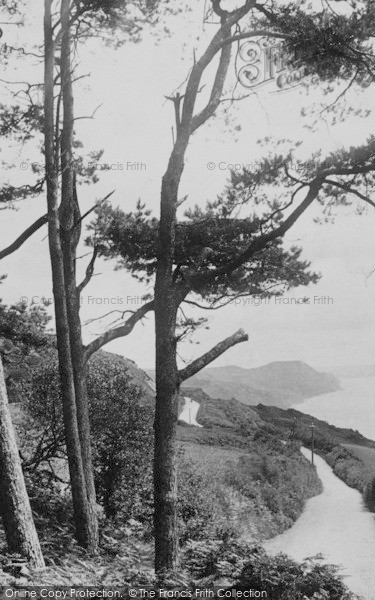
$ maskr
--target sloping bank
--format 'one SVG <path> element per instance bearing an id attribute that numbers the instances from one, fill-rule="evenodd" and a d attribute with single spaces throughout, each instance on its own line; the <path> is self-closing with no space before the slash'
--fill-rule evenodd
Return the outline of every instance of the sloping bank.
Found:
<path id="1" fill-rule="evenodd" d="M 281 432 L 263 421 L 252 408 L 234 400 L 212 399 L 201 391 L 189 389 L 185 392 L 192 403 L 187 404 L 185 399 L 181 399 L 181 412 L 184 422 L 180 421 L 179 436 L 185 460 L 181 468 L 186 470 L 189 464 L 195 476 L 189 478 L 193 486 L 179 486 L 185 495 L 194 487 L 194 496 L 190 509 L 191 519 L 200 522 L 200 513 L 204 512 L 206 516 L 193 539 L 201 539 L 205 536 L 237 535 L 256 542 L 274 536 L 290 527 L 302 513 L 307 499 L 321 492 L 321 483 L 314 469 L 298 450 L 300 445 L 297 441 L 283 439 Z M 199 403 L 199 410 L 193 414 L 189 409 L 193 402 Z M 193 504 L 197 507 L 196 511 L 191 510 Z M 181 479 L 186 480 L 187 472 Z M 197 494 L 201 498 L 197 504 Z"/>

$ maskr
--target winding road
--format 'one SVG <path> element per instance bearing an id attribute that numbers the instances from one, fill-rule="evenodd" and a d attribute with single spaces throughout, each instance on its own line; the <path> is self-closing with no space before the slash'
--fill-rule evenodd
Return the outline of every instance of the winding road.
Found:
<path id="1" fill-rule="evenodd" d="M 375 600 L 375 516 L 365 509 L 359 492 L 350 488 L 334 475 L 331 469 L 324 460 L 316 455 L 315 462 L 318 474 L 325 488 L 320 495 L 308 500 L 305 510 L 301 516 L 291 528 L 282 534 L 264 542 L 264 549 L 271 554 L 283 552 L 298 560 L 323 553 L 326 562 L 341 565 L 346 584 L 353 591 L 361 595 L 367 600 Z M 303 454 L 310 459 L 310 452 L 302 447 Z"/>
<path id="2" fill-rule="evenodd" d="M 203 427 L 196 420 L 200 405 L 199 403 L 195 401 L 188 397 L 184 397 L 185 403 L 182 411 L 179 416 L 179 420 L 198 427 Z"/>

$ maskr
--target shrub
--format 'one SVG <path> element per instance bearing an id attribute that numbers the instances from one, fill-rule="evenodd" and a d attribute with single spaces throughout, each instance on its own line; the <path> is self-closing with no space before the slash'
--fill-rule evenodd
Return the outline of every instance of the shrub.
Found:
<path id="1" fill-rule="evenodd" d="M 197 472 L 196 468 L 187 461 L 182 453 L 179 462 L 178 510 L 179 522 L 179 536 L 180 542 L 183 546 L 188 540 L 201 540 L 227 536 L 234 533 L 233 525 L 228 521 L 225 510 L 226 500 L 223 496 L 223 489 L 214 483 L 209 481 L 201 474 Z"/>
<path id="2" fill-rule="evenodd" d="M 331 452 L 327 455 L 325 457 L 328 463 L 332 468 L 335 475 L 344 481 L 349 486 L 357 489 L 362 492 L 365 490 L 367 483 L 367 476 L 362 461 L 345 448 L 341 446 L 335 446 Z"/>
<path id="3" fill-rule="evenodd" d="M 258 441 L 258 448 L 257 453 L 241 456 L 235 469 L 229 469 L 225 477 L 225 483 L 238 491 L 247 498 L 254 501 L 262 514 L 269 510 L 281 531 L 290 525 L 301 514 L 306 499 L 321 491 L 321 484 L 314 469 L 301 455 L 298 449 L 292 445 L 283 445 L 279 441 L 275 447 L 275 441 Z"/>
<path id="4" fill-rule="evenodd" d="M 367 507 L 371 512 L 375 512 L 375 478 L 371 478 L 373 479 L 366 485 L 364 492 L 364 500 Z"/>
<path id="5" fill-rule="evenodd" d="M 90 406 L 91 428 L 95 477 L 98 497 L 108 517 L 115 517 L 121 509 L 122 517 L 147 520 L 147 513 L 151 512 L 151 493 L 152 408 L 141 404 L 142 392 L 132 381 L 125 366 L 101 352 L 90 361 L 87 371 L 87 387 Z M 52 356 L 34 371 L 31 380 L 24 388 L 28 399 L 27 404 L 28 412 L 36 425 L 27 445 L 25 465 L 30 472 L 54 471 L 57 479 L 59 475 L 58 471 L 65 466 L 61 460 L 54 464 L 50 460 L 65 458 L 64 434 L 60 390 L 57 372 L 56 358 Z"/>
<path id="6" fill-rule="evenodd" d="M 267 592 L 267 596 L 275 600 L 304 600 L 308 599 L 321 600 L 352 600 L 356 597 L 347 588 L 338 572 L 338 567 L 321 563 L 321 559 L 317 557 L 308 559 L 301 563 L 298 563 L 284 554 L 280 554 L 274 557 L 267 555 L 262 549 L 257 552 L 253 552 L 250 559 L 244 567 L 235 584 L 238 589 L 249 587 Z"/>
<path id="7" fill-rule="evenodd" d="M 106 356 L 95 357 L 89 365 L 87 381 L 87 388 L 90 401 L 90 411 L 95 474 L 98 498 L 102 503 L 107 517 L 114 517 L 121 511 L 122 516 L 139 520 L 146 520 L 151 510 L 152 498 L 151 492 L 153 436 L 151 407 L 141 404 L 142 390 L 133 383 L 125 367 Z"/>
<path id="8" fill-rule="evenodd" d="M 243 541 L 231 539 L 205 542 L 190 542 L 187 546 L 183 558 L 185 567 L 195 578 L 208 578 L 211 584 L 224 577 L 228 580 L 228 584 L 239 590 L 244 589 L 252 589 L 266 592 L 269 599 L 276 600 L 354 600 L 355 596 L 345 586 L 335 566 L 323 564 L 319 557 L 308 559 L 301 563 L 295 561 L 284 554 L 273 556 L 268 556 L 262 548 Z"/>

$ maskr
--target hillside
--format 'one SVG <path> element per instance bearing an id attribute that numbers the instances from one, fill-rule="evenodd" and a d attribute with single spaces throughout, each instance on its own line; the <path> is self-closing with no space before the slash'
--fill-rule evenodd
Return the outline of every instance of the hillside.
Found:
<path id="1" fill-rule="evenodd" d="M 188 380 L 182 390 L 186 387 L 200 388 L 210 396 L 215 398 L 219 397 L 225 399 L 235 398 L 245 404 L 252 405 L 261 404 L 288 408 L 305 399 L 318 395 L 336 391 L 342 388 L 338 380 L 333 374 L 319 372 L 302 361 L 279 361 L 256 368 L 247 369 L 236 366 L 217 367 L 204 369 L 202 372 Z"/>
<path id="2" fill-rule="evenodd" d="M 95 354 L 92 360 L 95 360 L 95 357 L 106 356 L 111 357 L 113 361 L 125 366 L 134 382 L 138 385 L 144 390 L 147 397 L 154 397 L 155 393 L 155 386 L 154 382 L 146 372 L 137 366 L 135 362 L 121 355 L 116 354 L 101 350 Z"/>
<path id="3" fill-rule="evenodd" d="M 319 419 L 293 409 L 285 410 L 260 404 L 253 409 L 264 422 L 271 424 L 288 435 L 292 435 L 303 441 L 309 442 L 311 435 L 311 424 L 315 427 L 314 435 L 315 439 L 315 444 L 318 449 L 330 448 L 334 445 L 348 444 L 357 445 L 370 448 L 375 448 L 375 442 L 367 438 L 356 430 L 337 427 Z"/>
<path id="4" fill-rule="evenodd" d="M 193 403 L 198 410 L 195 416 L 200 428 L 179 420 L 178 434 L 179 442 L 179 509 L 180 539 L 184 553 L 190 543 L 206 545 L 208 540 L 233 539 L 236 545 L 245 541 L 256 544 L 288 529 L 303 512 L 307 499 L 321 492 L 321 483 L 313 466 L 301 454 L 299 445 L 309 439 L 311 418 L 296 411 L 266 406 L 249 406 L 235 399 L 213 399 L 201 389 L 185 387 L 180 399 L 180 416 L 185 404 Z M 120 516 L 126 527 L 118 531 L 116 521 L 105 521 L 102 552 L 90 564 L 90 574 L 82 570 L 82 556 L 76 547 L 62 544 L 61 539 L 71 542 L 71 523 L 64 497 L 51 499 L 48 486 L 33 487 L 32 504 L 49 567 L 34 583 L 46 585 L 46 581 L 69 583 L 73 572 L 75 584 L 93 582 L 93 573 L 110 572 L 103 584 L 123 574 L 124 564 L 122 558 L 128 550 L 130 532 L 137 531 L 134 546 L 134 560 L 131 564 L 134 570 L 150 570 L 152 523 L 150 508 L 152 496 L 152 453 L 143 456 L 142 473 L 129 487 L 125 478 L 120 497 L 130 501 L 131 512 Z M 361 477 L 362 462 L 339 444 L 346 442 L 370 449 L 375 445 L 356 432 L 335 428 L 316 420 L 318 450 L 330 461 L 339 476 L 358 488 L 366 483 L 367 474 Z M 154 394 L 147 375 L 133 362 L 111 353 L 98 353 L 92 361 L 105 359 L 104 384 L 109 370 L 108 358 L 124 366 L 127 372 L 119 396 L 126 399 L 126 381 L 128 374 L 145 392 L 138 402 L 150 408 L 143 414 L 151 427 L 145 427 L 148 437 L 142 436 L 142 447 L 152 448 L 152 430 Z M 23 422 L 25 408 L 19 403 L 10 407 L 20 440 L 26 441 L 24 425 L 30 429 L 30 421 Z M 137 465 L 141 455 L 132 451 L 126 456 L 133 469 Z M 0 567 L 0 579 L 9 583 L 14 582 Z M 132 437 L 126 428 L 122 451 Z M 55 496 L 61 486 L 53 487 Z"/>

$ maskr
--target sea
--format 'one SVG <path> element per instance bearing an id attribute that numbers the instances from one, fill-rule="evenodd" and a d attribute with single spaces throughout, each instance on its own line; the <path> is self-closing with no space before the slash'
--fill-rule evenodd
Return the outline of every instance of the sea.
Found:
<path id="1" fill-rule="evenodd" d="M 332 393 L 313 397 L 293 406 L 295 409 L 337 426 L 357 430 L 366 437 L 375 441 L 375 377 L 364 377 L 362 378 L 344 378 L 340 380 L 342 389 Z"/>

